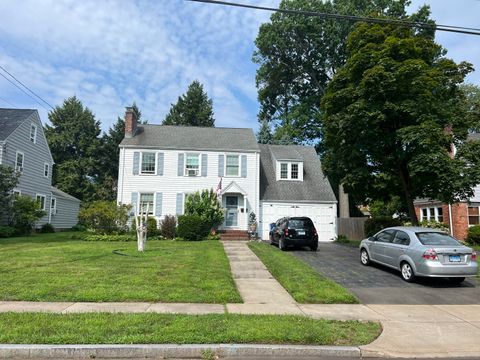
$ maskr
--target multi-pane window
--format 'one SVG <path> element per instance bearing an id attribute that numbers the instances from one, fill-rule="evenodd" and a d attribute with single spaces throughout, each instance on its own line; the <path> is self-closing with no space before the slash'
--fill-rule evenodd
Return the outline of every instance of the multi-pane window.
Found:
<path id="1" fill-rule="evenodd" d="M 291 179 L 298 179 L 298 164 L 292 163 L 291 166 Z"/>
<path id="2" fill-rule="evenodd" d="M 140 195 L 139 212 L 142 213 L 146 213 L 148 209 L 148 214 L 153 214 L 154 197 L 154 193 L 141 193 Z"/>
<path id="3" fill-rule="evenodd" d="M 284 180 L 302 180 L 303 182 L 303 177 L 301 173 L 301 172 L 303 168 L 300 163 L 296 162 L 280 162 L 280 168 L 279 179 Z"/>
<path id="4" fill-rule="evenodd" d="M 426 220 L 428 221 L 432 221 L 443 222 L 444 219 L 443 214 L 443 208 L 441 207 L 432 207 L 430 208 L 423 208 L 421 209 L 420 220 L 422 221 Z"/>
<path id="5" fill-rule="evenodd" d="M 281 179 L 288 179 L 288 163 L 281 163 L 280 176 Z"/>
<path id="6" fill-rule="evenodd" d="M 49 177 L 49 165 L 50 164 L 46 163 L 44 165 L 44 175 L 45 177 Z"/>
<path id="7" fill-rule="evenodd" d="M 239 156 L 237 155 L 227 155 L 226 158 L 226 176 L 238 176 L 239 174 Z"/>
<path id="8" fill-rule="evenodd" d="M 40 208 L 41 210 L 45 211 L 46 196 L 37 194 L 36 196 L 36 200 L 38 204 L 39 202 Z"/>
<path id="9" fill-rule="evenodd" d="M 17 152 L 16 155 L 16 159 L 15 170 L 21 172 L 23 172 L 24 162 L 24 154 L 20 152 Z"/>
<path id="10" fill-rule="evenodd" d="M 142 153 L 141 172 L 143 174 L 154 174 L 155 172 L 156 154 L 152 152 L 144 152 Z"/>
<path id="11" fill-rule="evenodd" d="M 33 124 L 31 124 L 30 139 L 31 142 L 36 143 L 37 130 L 37 126 Z"/>
<path id="12" fill-rule="evenodd" d="M 186 156 L 185 175 L 188 176 L 198 176 L 199 174 L 200 163 L 200 159 L 198 154 L 187 154 Z"/>
<path id="13" fill-rule="evenodd" d="M 476 225 L 480 224 L 480 214 L 479 207 L 477 206 L 469 206 L 468 209 L 468 213 L 469 225 Z"/>

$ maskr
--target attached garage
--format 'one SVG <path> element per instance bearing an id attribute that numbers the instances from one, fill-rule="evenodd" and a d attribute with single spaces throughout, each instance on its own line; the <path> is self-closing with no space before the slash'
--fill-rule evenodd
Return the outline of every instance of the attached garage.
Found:
<path id="1" fill-rule="evenodd" d="M 305 216 L 311 218 L 319 236 L 319 241 L 333 241 L 336 235 L 336 221 L 337 205 L 334 203 L 327 204 L 311 203 L 296 203 L 290 204 L 270 202 L 261 202 L 260 207 L 260 217 L 262 221 L 261 225 L 262 229 L 262 239 L 268 239 L 269 233 L 269 224 L 274 222 L 283 217 L 292 217 Z"/>
<path id="2" fill-rule="evenodd" d="M 327 178 L 323 175 L 320 162 L 314 148 L 304 146 L 260 145 L 261 150 L 259 228 L 259 234 L 266 241 L 269 237 L 269 224 L 275 222 L 282 217 L 303 216 L 311 218 L 319 236 L 319 241 L 333 241 L 336 235 L 337 202 Z"/>

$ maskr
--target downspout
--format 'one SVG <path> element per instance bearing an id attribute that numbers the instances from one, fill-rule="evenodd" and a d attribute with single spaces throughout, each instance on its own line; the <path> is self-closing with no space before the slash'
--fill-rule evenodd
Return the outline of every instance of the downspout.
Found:
<path id="1" fill-rule="evenodd" d="M 50 203 L 48 207 L 46 203 L 46 206 L 48 210 L 49 215 L 48 219 L 48 223 L 51 224 L 51 207 L 53 195 L 51 192 Z"/>
<path id="2" fill-rule="evenodd" d="M 449 205 L 449 223 L 450 233 L 453 238 L 453 229 L 452 212 L 452 207 L 450 202 Z"/>

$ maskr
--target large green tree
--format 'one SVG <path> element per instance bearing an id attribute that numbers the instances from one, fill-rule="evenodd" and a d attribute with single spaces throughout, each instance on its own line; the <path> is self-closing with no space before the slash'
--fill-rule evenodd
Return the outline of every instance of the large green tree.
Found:
<path id="1" fill-rule="evenodd" d="M 479 160 L 478 144 L 465 141 L 471 123 L 465 115 L 464 94 L 460 87 L 465 77 L 473 68 L 467 63 L 457 64 L 444 56 L 445 50 L 433 41 L 432 37 L 406 27 L 359 24 L 349 36 L 347 48 L 348 54 L 345 66 L 338 71 L 329 85 L 322 103 L 323 166 L 327 175 L 344 184 L 347 191 L 375 199 L 379 189 L 388 189 L 391 195 L 400 195 L 407 205 L 412 223 L 417 223 L 413 202 L 416 197 L 437 199 L 449 203 L 472 195 L 472 187 L 480 182 L 478 166 Z M 458 148 L 457 156 L 451 158 L 451 144 Z"/>
<path id="2" fill-rule="evenodd" d="M 194 126 L 211 127 L 215 126 L 215 121 L 213 112 L 212 101 L 204 90 L 203 86 L 200 82 L 195 80 L 189 86 L 186 93 L 180 96 L 176 104 L 173 104 L 169 112 L 163 122 L 163 125 L 175 125 Z"/>
<path id="3" fill-rule="evenodd" d="M 272 15 L 268 23 L 262 24 L 255 42 L 257 48 L 252 59 L 259 65 L 256 77 L 260 107 L 259 121 L 272 121 L 276 126 L 276 131 L 281 133 L 277 138 L 288 137 L 295 143 L 317 142 L 319 137 L 319 125 L 321 121 L 320 103 L 329 82 L 346 61 L 345 41 L 354 25 L 350 20 L 326 19 L 277 12 Z M 397 19 L 406 18 L 406 6 L 410 4 L 410 0 L 282 0 L 279 8 L 288 9 L 365 16 L 384 16 Z M 423 8 L 416 14 L 416 19 L 425 20 L 429 14 L 427 8 Z"/>
<path id="4" fill-rule="evenodd" d="M 480 86 L 472 84 L 463 84 L 461 87 L 465 95 L 466 99 L 465 103 L 467 115 L 470 119 L 468 120 L 471 121 L 473 125 L 470 131 L 476 132 L 480 132 Z"/>
<path id="5" fill-rule="evenodd" d="M 45 128 L 45 132 L 55 164 L 53 171 L 53 183 L 62 190 L 84 201 L 91 201 L 94 197 L 99 165 L 98 160 L 101 147 L 100 134 L 100 123 L 96 120 L 94 115 L 77 97 L 73 96 L 65 100 L 61 106 L 57 106 L 48 115 L 51 125 L 47 124 Z"/>

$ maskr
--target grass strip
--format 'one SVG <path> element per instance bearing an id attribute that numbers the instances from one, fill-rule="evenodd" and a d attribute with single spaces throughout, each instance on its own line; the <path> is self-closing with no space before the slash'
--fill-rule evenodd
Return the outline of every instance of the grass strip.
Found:
<path id="1" fill-rule="evenodd" d="M 231 343 L 266 344 L 297 344 L 346 346 L 361 345 L 372 342 L 381 333 L 381 326 L 377 323 L 353 321 L 339 321 L 317 320 L 300 316 L 275 316 L 226 314 L 198 315 L 158 314 L 149 313 L 137 314 L 103 313 L 72 314 L 24 313 L 0 313 L 0 343 L 17 344 L 165 344 L 169 343 L 182 344 Z"/>
<path id="2" fill-rule="evenodd" d="M 358 299 L 345 288 L 329 279 L 319 274 L 309 265 L 287 252 L 280 251 L 278 248 L 265 243 L 255 242 L 249 243 L 250 249 L 256 254 L 275 278 L 292 296 L 298 303 L 322 303 L 326 304 L 343 303 L 358 303 Z"/>
<path id="3" fill-rule="evenodd" d="M 57 301 L 86 301 L 90 302 L 127 301 L 209 303 L 237 303 L 242 302 L 231 274 L 229 262 L 221 243 L 217 241 L 204 241 L 194 242 L 161 240 L 148 240 L 145 253 L 141 253 L 136 250 L 137 242 L 88 242 L 72 238 L 73 234 L 78 237 L 79 233 L 56 233 L 6 239 L 0 239 L 0 300 Z"/>

